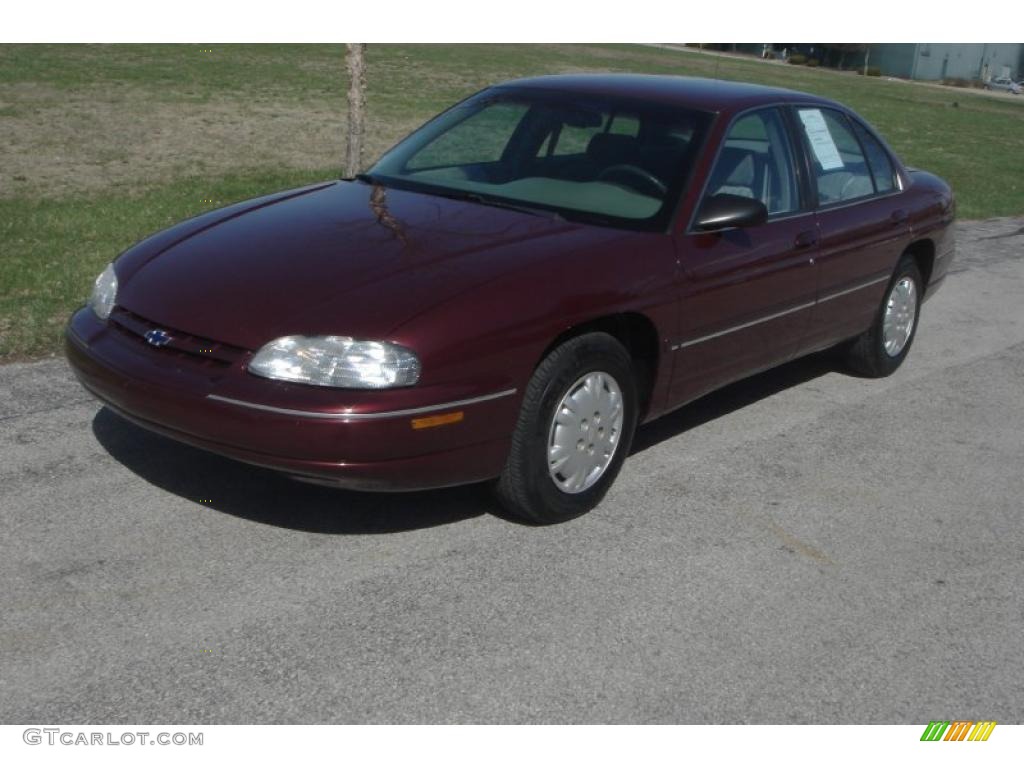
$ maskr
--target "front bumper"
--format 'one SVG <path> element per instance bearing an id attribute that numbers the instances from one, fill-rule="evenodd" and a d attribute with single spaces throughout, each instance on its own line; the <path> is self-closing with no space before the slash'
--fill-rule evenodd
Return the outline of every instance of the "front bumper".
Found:
<path id="1" fill-rule="evenodd" d="M 416 490 L 471 483 L 496 477 L 504 465 L 519 404 L 516 389 L 496 386 L 482 392 L 458 387 L 420 387 L 378 392 L 353 392 L 268 381 L 247 373 L 243 364 L 226 367 L 205 367 L 127 337 L 105 324 L 86 308 L 74 314 L 66 330 L 66 354 L 72 369 L 85 388 L 113 410 L 143 427 L 184 443 L 245 462 L 285 472 L 296 479 L 362 490 Z M 413 429 L 412 419 L 455 410 L 463 411 L 462 421 L 432 428 Z"/>

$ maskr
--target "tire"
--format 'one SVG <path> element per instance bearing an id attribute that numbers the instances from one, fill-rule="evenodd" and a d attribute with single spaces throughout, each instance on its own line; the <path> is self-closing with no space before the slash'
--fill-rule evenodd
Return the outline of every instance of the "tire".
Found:
<path id="1" fill-rule="evenodd" d="M 872 326 L 852 341 L 847 353 L 847 364 L 856 372 L 867 377 L 878 378 L 890 375 L 900 367 L 909 352 L 915 337 L 920 318 L 921 301 L 924 288 L 920 271 L 912 257 L 904 255 L 899 262 L 888 285 Z"/>
<path id="2" fill-rule="evenodd" d="M 555 349 L 541 362 L 528 383 L 505 467 L 494 488 L 502 507 L 514 517 L 536 524 L 551 524 L 567 521 L 588 512 L 599 503 L 615 479 L 629 451 L 637 421 L 638 405 L 637 386 L 629 352 L 613 337 L 604 333 L 590 333 L 571 339 Z"/>

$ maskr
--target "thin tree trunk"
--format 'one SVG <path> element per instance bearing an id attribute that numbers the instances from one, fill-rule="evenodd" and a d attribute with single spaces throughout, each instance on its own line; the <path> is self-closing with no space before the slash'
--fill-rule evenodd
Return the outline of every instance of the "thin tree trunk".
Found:
<path id="1" fill-rule="evenodd" d="M 365 55 L 366 44 L 347 44 L 346 64 L 349 78 L 349 87 L 347 97 L 348 117 L 347 121 L 348 131 L 344 175 L 350 178 L 362 170 L 362 149 L 365 124 Z"/>

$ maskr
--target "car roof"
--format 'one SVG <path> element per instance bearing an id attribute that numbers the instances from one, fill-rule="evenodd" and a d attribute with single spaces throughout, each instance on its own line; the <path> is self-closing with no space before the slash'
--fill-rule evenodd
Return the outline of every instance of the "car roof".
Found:
<path id="1" fill-rule="evenodd" d="M 519 79 L 502 83 L 497 87 L 526 87 L 615 97 L 638 98 L 668 105 L 684 106 L 711 112 L 736 111 L 763 104 L 786 102 L 808 102 L 831 106 L 839 106 L 835 101 L 797 91 L 732 81 L 669 75 L 610 73 L 551 75 Z"/>

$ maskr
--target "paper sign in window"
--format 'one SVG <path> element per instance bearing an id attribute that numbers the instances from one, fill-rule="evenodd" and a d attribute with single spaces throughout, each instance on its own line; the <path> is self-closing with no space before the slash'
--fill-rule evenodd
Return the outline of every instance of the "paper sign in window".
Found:
<path id="1" fill-rule="evenodd" d="M 821 111 L 816 109 L 799 110 L 799 114 L 812 150 L 823 170 L 832 170 L 845 167 L 843 161 Z"/>

